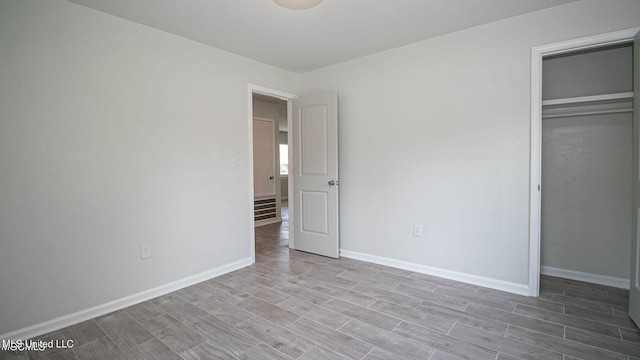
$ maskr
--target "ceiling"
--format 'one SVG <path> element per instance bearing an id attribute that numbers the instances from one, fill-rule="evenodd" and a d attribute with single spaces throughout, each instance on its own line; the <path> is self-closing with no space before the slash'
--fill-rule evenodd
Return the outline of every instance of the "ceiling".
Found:
<path id="1" fill-rule="evenodd" d="M 279 7 L 271 0 L 68 0 L 97 10 L 174 34 L 293 72 L 301 73 L 456 31 L 547 8 L 566 4 L 577 0 L 325 0 L 318 6 L 309 10 L 290 10 Z"/>

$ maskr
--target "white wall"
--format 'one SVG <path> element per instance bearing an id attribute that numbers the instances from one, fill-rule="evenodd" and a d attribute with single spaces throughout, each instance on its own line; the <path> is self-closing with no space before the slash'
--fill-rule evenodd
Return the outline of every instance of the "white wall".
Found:
<path id="1" fill-rule="evenodd" d="M 633 92 L 633 53 L 631 44 L 617 44 L 619 45 L 593 50 L 569 53 L 545 58 L 542 63 L 542 100 L 628 92 Z"/>
<path id="2" fill-rule="evenodd" d="M 631 190 L 632 114 L 621 114 L 548 119 L 543 121 L 542 170 L 542 188 L 541 265 L 557 269 L 575 271 L 586 274 L 628 279 L 630 274 L 631 220 Z"/>
<path id="3" fill-rule="evenodd" d="M 279 129 L 280 113 L 279 105 L 277 104 L 254 99 L 253 102 L 253 115 L 259 117 L 267 118 L 276 120 L 277 124 L 276 125 Z"/>
<path id="4" fill-rule="evenodd" d="M 251 258 L 251 189 L 247 86 L 248 82 L 289 92 L 296 92 L 297 75 L 61 0 L 1 1 L 0 6 L 0 209 L 0 334 L 5 334 L 220 267 Z M 152 259 L 140 260 L 140 243 L 151 242 Z M 238 159 L 238 170 L 229 168 L 232 157 Z"/>
<path id="5" fill-rule="evenodd" d="M 523 286 L 528 284 L 529 214 L 530 104 L 531 47 L 628 28 L 640 25 L 640 1 L 616 1 L 582 1 L 469 29 L 307 73 L 301 75 L 301 94 L 336 90 L 339 95 L 341 202 L 341 249 L 391 259 L 422 266 L 478 276 Z M 424 237 L 412 237 L 413 223 L 424 225 Z"/>

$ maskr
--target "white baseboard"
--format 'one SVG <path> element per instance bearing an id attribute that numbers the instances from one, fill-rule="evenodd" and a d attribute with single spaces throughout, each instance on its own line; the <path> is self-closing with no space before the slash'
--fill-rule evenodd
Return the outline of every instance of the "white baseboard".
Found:
<path id="1" fill-rule="evenodd" d="M 187 287 L 245 267 L 251 265 L 253 262 L 252 258 L 247 258 L 176 281 L 151 289 L 119 299 L 47 321 L 8 333 L 0 335 L 0 339 L 25 340 L 80 323 L 87 320 L 100 316 L 146 301 Z"/>
<path id="2" fill-rule="evenodd" d="M 546 266 L 541 266 L 541 274 L 551 276 L 585 282 L 619 288 L 628 289 L 630 288 L 630 280 L 628 279 L 614 277 L 587 273 L 570 270 L 562 269 Z"/>
<path id="3" fill-rule="evenodd" d="M 495 279 L 464 273 L 433 267 L 372 255 L 345 250 L 340 250 L 340 255 L 344 257 L 373 263 L 430 275 L 480 286 L 525 296 L 529 296 L 529 288 L 526 284 L 521 284 Z"/>

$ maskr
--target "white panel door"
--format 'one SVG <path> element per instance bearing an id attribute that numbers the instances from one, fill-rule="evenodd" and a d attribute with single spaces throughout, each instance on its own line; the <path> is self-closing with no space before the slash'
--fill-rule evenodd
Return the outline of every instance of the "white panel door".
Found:
<path id="1" fill-rule="evenodd" d="M 277 172 L 275 144 L 276 128 L 275 120 L 263 118 L 254 117 L 253 122 L 253 156 L 254 178 L 254 195 L 256 198 L 268 196 L 276 196 L 276 170 Z"/>
<path id="2" fill-rule="evenodd" d="M 293 160 L 290 164 L 290 173 L 293 183 L 293 197 L 290 193 L 290 201 L 296 202 L 292 208 L 294 212 L 293 221 L 294 236 L 293 248 L 299 250 L 335 258 L 339 258 L 339 207 L 337 101 L 337 93 L 331 93 L 300 98 L 293 101 L 292 128 Z"/>
<path id="3" fill-rule="evenodd" d="M 632 247 L 632 258 L 630 282 L 629 314 L 636 324 L 640 326 L 640 233 L 639 225 L 640 219 L 640 112 L 640 33 L 635 35 L 634 44 L 634 112 L 633 135 L 633 212 Z"/>

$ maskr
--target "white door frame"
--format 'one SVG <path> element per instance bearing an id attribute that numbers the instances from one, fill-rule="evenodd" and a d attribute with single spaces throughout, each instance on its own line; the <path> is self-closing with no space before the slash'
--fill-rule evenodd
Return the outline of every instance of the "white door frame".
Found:
<path id="1" fill-rule="evenodd" d="M 252 84 L 248 84 L 248 102 L 247 100 L 248 127 L 249 161 L 248 166 L 250 183 L 249 190 L 249 197 L 248 202 L 250 211 L 248 215 L 251 220 L 250 250 L 251 252 L 252 263 L 255 263 L 255 235 L 254 206 L 253 167 L 253 94 L 255 93 L 269 96 L 281 99 L 287 101 L 287 120 L 289 132 L 291 127 L 292 100 L 298 97 L 297 95 L 269 88 Z M 292 203 L 289 203 L 289 223 L 292 224 Z M 289 243 L 289 247 L 292 247 L 294 235 L 290 234 Z M 288 181 L 289 194 L 292 194 L 292 181 Z M 292 147 L 289 145 L 289 158 L 291 158 Z"/>
<path id="2" fill-rule="evenodd" d="M 531 133 L 530 156 L 530 216 L 529 227 L 530 231 L 529 238 L 529 295 L 538 297 L 539 293 L 541 229 L 541 195 L 540 191 L 541 177 L 541 155 L 542 147 L 541 143 L 542 133 L 542 57 L 620 43 L 632 42 L 636 33 L 640 32 L 640 27 L 629 29 L 582 38 L 545 45 L 532 48 L 531 59 Z"/>

